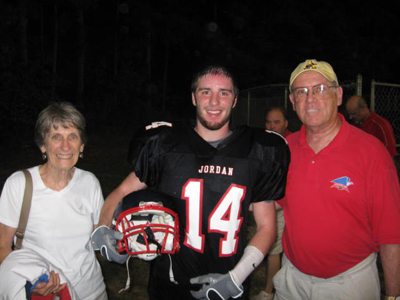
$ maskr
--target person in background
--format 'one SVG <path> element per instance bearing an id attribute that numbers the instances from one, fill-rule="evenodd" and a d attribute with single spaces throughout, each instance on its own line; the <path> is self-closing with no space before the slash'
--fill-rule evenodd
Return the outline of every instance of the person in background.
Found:
<path id="1" fill-rule="evenodd" d="M 75 167 L 79 157 L 83 157 L 83 151 L 86 143 L 85 118 L 72 104 L 65 102 L 51 104 L 40 113 L 35 126 L 35 141 L 41 152 L 44 164 L 27 169 L 32 176 L 33 193 L 28 221 L 21 250 L 11 251 L 19 220 L 25 186 L 25 177 L 21 171 L 15 172 L 6 180 L 0 199 L 0 294 L 7 299 L 27 299 L 25 287 L 29 282 L 32 295 L 45 296 L 63 293 L 67 290 L 72 299 L 90 300 L 107 299 L 106 289 L 101 270 L 91 243 L 90 236 L 99 219 L 100 213 L 104 200 L 98 179 L 91 173 Z M 43 276 L 49 277 L 35 285 L 30 281 Z"/>
<path id="2" fill-rule="evenodd" d="M 266 284 L 265 289 L 252 298 L 252 300 L 272 300 L 274 296 L 273 291 L 274 288 L 272 279 L 279 270 L 281 265 L 281 254 L 283 250 L 281 241 L 284 225 L 283 209 L 279 206 L 276 206 L 276 225 L 277 231 L 275 243 L 271 247 L 267 254 L 266 273 Z M 288 129 L 288 121 L 286 111 L 283 107 L 276 106 L 278 107 L 272 107 L 267 109 L 265 126 L 266 130 L 277 132 L 286 138 L 291 133 Z"/>
<path id="3" fill-rule="evenodd" d="M 232 75 L 225 67 L 209 66 L 195 75 L 192 82 L 192 102 L 196 109 L 196 121 L 194 125 L 162 122 L 154 123 L 133 136 L 129 152 L 129 159 L 134 171 L 107 197 L 102 212 L 100 224 L 104 224 L 91 235 L 98 249 L 107 248 L 103 253 L 108 259 L 122 263 L 127 259 L 114 251 L 112 239 L 115 231 L 109 229 L 116 206 L 124 196 L 138 190 L 152 188 L 176 198 L 174 204 L 182 231 L 179 253 L 169 256 L 160 256 L 152 261 L 148 290 L 150 299 L 246 299 L 248 294 L 248 285 L 246 280 L 251 272 L 260 264 L 275 238 L 275 210 L 274 201 L 283 197 L 290 154 L 286 142 L 281 136 L 245 126 L 230 128 L 230 117 L 238 96 L 238 88 Z M 251 202 L 254 209 L 254 217 L 257 227 L 255 235 L 247 242 L 246 230 Z"/>
<path id="4" fill-rule="evenodd" d="M 362 96 L 354 95 L 349 97 L 345 104 L 346 110 L 350 119 L 355 126 L 370 134 L 378 138 L 385 146 L 388 150 L 391 156 L 393 157 L 397 156 L 396 142 L 392 126 L 388 120 L 380 116 L 369 109 L 365 100 Z"/>
<path id="5" fill-rule="evenodd" d="M 292 157 L 289 170 L 285 197 L 278 203 L 284 208 L 285 227 L 282 239 L 284 251 L 281 270 L 274 276 L 275 300 L 313 299 L 373 300 L 380 299 L 381 288 L 376 259 L 379 251 L 382 262 L 386 295 L 384 299 L 400 299 L 400 191 L 396 168 L 389 153 L 381 142 L 372 136 L 349 124 L 338 111 L 338 106 L 342 104 L 343 91 L 339 84 L 336 74 L 329 63 L 311 59 L 299 64 L 292 73 L 290 79 L 290 99 L 294 109 L 303 124 L 299 132 L 293 133 L 287 137 Z"/>
<path id="6" fill-rule="evenodd" d="M 266 117 L 265 126 L 266 130 L 268 130 L 276 132 L 280 134 L 285 138 L 291 133 L 288 129 L 288 122 L 286 110 L 282 107 L 277 106 L 279 107 L 275 107 L 269 108 L 266 112 Z"/>

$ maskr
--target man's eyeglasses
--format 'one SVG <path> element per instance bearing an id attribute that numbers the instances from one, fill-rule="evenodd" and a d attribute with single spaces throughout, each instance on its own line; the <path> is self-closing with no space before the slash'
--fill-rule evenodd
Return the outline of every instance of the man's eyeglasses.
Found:
<path id="1" fill-rule="evenodd" d="M 329 94 L 329 89 L 331 88 L 335 88 L 338 86 L 330 86 L 322 84 L 307 88 L 308 87 L 303 87 L 295 88 L 292 92 L 292 94 L 296 103 L 300 103 L 305 101 L 308 97 L 310 89 L 312 92 L 312 96 L 319 100 L 324 100 L 328 98 Z"/>

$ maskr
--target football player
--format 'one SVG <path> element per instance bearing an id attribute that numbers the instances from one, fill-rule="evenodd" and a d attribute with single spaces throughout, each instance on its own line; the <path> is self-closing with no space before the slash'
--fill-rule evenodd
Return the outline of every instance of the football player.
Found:
<path id="1" fill-rule="evenodd" d="M 230 117 L 238 98 L 238 89 L 234 78 L 226 68 L 210 66 L 196 74 L 192 82 L 192 102 L 196 109 L 196 125 L 155 122 L 136 133 L 131 141 L 128 159 L 134 170 L 107 198 L 103 207 L 99 224 L 103 225 L 91 235 L 96 249 L 103 249 L 101 253 L 110 260 L 122 263 L 128 258 L 115 251 L 116 240 L 122 237 L 120 233 L 109 229 L 114 211 L 121 199 L 132 192 L 147 188 L 158 190 L 177 199 L 174 204 L 181 228 L 180 249 L 176 255 L 161 255 L 152 261 L 148 289 L 150 299 L 215 299 L 244 298 L 248 293 L 247 277 L 261 262 L 275 238 L 275 209 L 273 200 L 281 199 L 284 195 L 286 177 L 290 156 L 287 144 L 281 136 L 245 126 L 230 128 Z M 249 242 L 246 236 L 250 203 L 252 204 L 257 230 Z"/>

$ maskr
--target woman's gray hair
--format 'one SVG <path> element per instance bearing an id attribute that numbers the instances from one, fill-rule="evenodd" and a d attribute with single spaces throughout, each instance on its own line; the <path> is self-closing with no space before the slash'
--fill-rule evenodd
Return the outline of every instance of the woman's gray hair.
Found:
<path id="1" fill-rule="evenodd" d="M 73 126 L 78 130 L 80 138 L 83 144 L 86 144 L 87 139 L 85 127 L 86 127 L 86 121 L 84 117 L 71 103 L 67 102 L 53 102 L 43 110 L 40 113 L 36 122 L 35 129 L 35 142 L 39 148 L 40 147 L 43 146 L 46 136 L 50 131 L 51 127 L 57 130 L 59 126 L 63 126 L 65 128 Z"/>

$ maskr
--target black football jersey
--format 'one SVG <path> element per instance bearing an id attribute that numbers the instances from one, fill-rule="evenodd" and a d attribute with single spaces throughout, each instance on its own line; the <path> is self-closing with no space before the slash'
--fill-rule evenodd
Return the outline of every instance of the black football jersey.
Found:
<path id="1" fill-rule="evenodd" d="M 137 177 L 149 187 L 163 192 L 176 198 L 175 209 L 178 215 L 181 228 L 180 249 L 179 253 L 173 256 L 173 268 L 176 278 L 180 284 L 186 284 L 190 278 L 210 273 L 226 273 L 234 268 L 241 257 L 247 244 L 246 231 L 250 203 L 268 200 L 280 200 L 284 195 L 287 171 L 290 158 L 289 149 L 284 138 L 274 133 L 269 133 L 262 129 L 250 128 L 244 126 L 233 129 L 231 134 L 215 148 L 199 136 L 193 128 L 186 124 L 175 124 L 164 122 L 156 122 L 137 132 L 131 141 L 128 158 Z"/>

